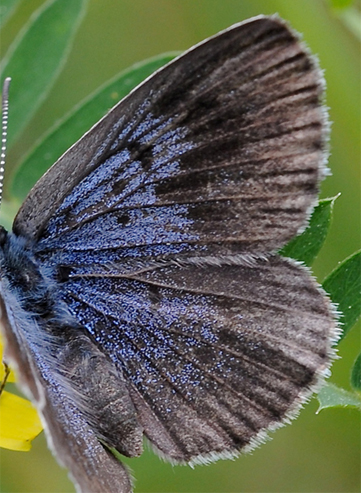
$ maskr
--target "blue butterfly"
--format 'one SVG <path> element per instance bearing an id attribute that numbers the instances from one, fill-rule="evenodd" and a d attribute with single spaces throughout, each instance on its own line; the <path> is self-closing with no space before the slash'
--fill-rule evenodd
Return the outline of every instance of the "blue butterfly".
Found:
<path id="1" fill-rule="evenodd" d="M 204 463 L 252 449 L 271 430 L 285 423 L 311 394 L 330 365 L 335 324 L 331 303 L 304 266 L 275 253 L 304 227 L 315 203 L 324 170 L 327 121 L 322 104 L 323 84 L 320 69 L 287 25 L 276 17 L 260 17 L 236 25 L 199 44 L 154 74 L 119 103 L 55 163 L 32 189 L 15 218 L 12 233 L 0 228 L 1 313 L 7 344 L 7 359 L 18 369 L 22 383 L 34 401 L 43 420 L 49 443 L 61 464 L 65 465 L 80 492 L 130 492 L 132 487 L 126 468 L 113 456 L 112 449 L 128 457 L 140 456 L 145 435 L 159 455 L 175 463 Z"/>

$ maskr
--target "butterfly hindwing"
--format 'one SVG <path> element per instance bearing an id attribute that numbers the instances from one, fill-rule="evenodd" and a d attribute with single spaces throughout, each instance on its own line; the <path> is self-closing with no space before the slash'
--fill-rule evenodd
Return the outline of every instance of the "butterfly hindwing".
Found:
<path id="1" fill-rule="evenodd" d="M 73 276 L 61 286 L 61 295 L 71 312 L 125 376 L 145 433 L 159 451 L 173 461 L 200 461 L 215 454 L 230 455 L 252 444 L 262 431 L 281 422 L 303 402 L 329 364 L 329 338 L 332 331 L 332 314 L 329 304 L 305 269 L 290 261 L 276 256 L 239 265 L 167 265 L 145 269 L 127 276 L 110 273 L 99 277 Z"/>
<path id="2" fill-rule="evenodd" d="M 119 431 L 128 430 L 128 439 L 133 438 L 133 447 L 137 444 L 139 453 L 139 439 L 135 441 L 134 426 L 130 429 L 124 425 L 127 418 L 127 406 L 121 405 L 124 400 L 124 391 L 122 397 L 121 374 L 118 374 L 117 385 L 112 388 L 110 375 L 115 374 L 115 369 L 107 371 L 110 365 L 103 361 L 102 368 L 96 368 L 97 360 L 106 359 L 89 339 L 74 331 L 71 327 L 49 324 L 45 327 L 38 324 L 34 318 L 25 313 L 3 279 L 0 301 L 2 327 L 7 342 L 5 358 L 11 361 L 23 389 L 32 399 L 37 408 L 47 436 L 49 446 L 59 462 L 68 469 L 71 477 L 79 491 L 90 493 L 107 492 L 131 493 L 132 488 L 127 470 L 101 442 L 106 434 L 106 427 L 111 428 L 115 435 L 113 441 L 107 439 L 108 447 L 114 445 L 124 452 L 124 447 L 120 446 L 120 441 L 113 443 L 118 439 Z M 111 414 L 114 421 L 110 422 L 106 407 L 111 397 L 115 397 L 113 405 L 117 405 L 117 413 Z M 94 420 L 107 419 L 103 424 L 95 425 Z M 139 435 L 141 440 L 142 428 Z M 105 395 L 106 390 L 110 393 Z"/>

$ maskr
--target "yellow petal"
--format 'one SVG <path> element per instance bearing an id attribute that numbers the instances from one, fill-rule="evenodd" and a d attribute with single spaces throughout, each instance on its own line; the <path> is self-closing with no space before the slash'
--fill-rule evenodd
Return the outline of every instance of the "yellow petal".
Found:
<path id="1" fill-rule="evenodd" d="M 28 451 L 31 447 L 31 442 L 42 430 L 42 425 L 36 410 L 33 406 L 30 401 L 5 391 L 3 391 L 0 397 L 0 447 L 21 451 Z"/>

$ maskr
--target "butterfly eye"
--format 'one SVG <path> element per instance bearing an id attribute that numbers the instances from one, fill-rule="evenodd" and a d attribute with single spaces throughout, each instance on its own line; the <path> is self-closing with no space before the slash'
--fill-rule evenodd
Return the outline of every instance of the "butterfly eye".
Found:
<path id="1" fill-rule="evenodd" d="M 30 293 L 39 286 L 39 283 L 41 279 L 40 273 L 35 269 L 33 265 L 30 265 L 26 267 L 28 268 L 18 269 L 13 268 L 13 280 L 14 286 L 20 286 L 21 291 L 22 291 L 26 297 L 28 292 Z"/>

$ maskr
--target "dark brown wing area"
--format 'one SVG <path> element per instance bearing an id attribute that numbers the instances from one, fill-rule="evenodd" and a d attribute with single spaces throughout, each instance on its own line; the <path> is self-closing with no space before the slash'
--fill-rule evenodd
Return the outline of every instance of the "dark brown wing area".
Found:
<path id="1" fill-rule="evenodd" d="M 264 430 L 279 425 L 296 410 L 309 394 L 330 364 L 331 340 L 334 336 L 334 321 L 330 303 L 305 269 L 291 261 L 276 256 L 265 260 L 257 260 L 245 265 L 181 266 L 172 265 L 144 270 L 129 277 L 106 275 L 71 279 L 60 288 L 60 294 L 77 320 L 84 324 L 102 352 L 106 353 L 124 374 L 141 424 L 152 443 L 168 458 L 180 461 L 200 461 L 237 452 L 255 444 Z"/>
<path id="2" fill-rule="evenodd" d="M 187 243 L 187 253 L 194 245 L 205 246 L 204 254 L 224 254 L 272 251 L 287 242 L 305 223 L 307 213 L 315 200 L 322 171 L 325 133 L 323 111 L 321 105 L 322 88 L 320 72 L 297 38 L 281 20 L 270 18 L 260 18 L 234 27 L 194 48 L 161 70 L 122 101 L 98 124 L 65 154 L 32 190 L 15 220 L 14 229 L 17 234 L 38 238 L 46 250 L 66 247 L 78 250 L 78 239 L 83 250 L 95 248 L 92 241 L 96 235 L 96 250 L 120 246 L 133 247 L 156 244 L 177 245 Z M 154 218 L 150 227 L 149 216 Z"/>

